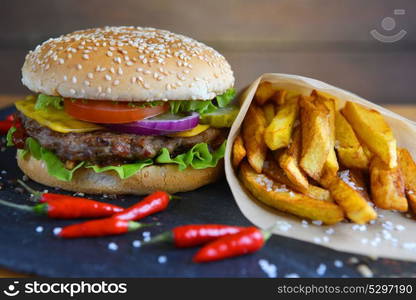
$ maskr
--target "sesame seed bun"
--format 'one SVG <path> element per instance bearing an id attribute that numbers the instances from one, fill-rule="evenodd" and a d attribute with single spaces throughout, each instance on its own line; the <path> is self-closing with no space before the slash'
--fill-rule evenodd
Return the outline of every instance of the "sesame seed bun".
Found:
<path id="1" fill-rule="evenodd" d="M 129 178 L 124 179 L 120 179 L 115 171 L 108 171 L 101 173 L 95 173 L 92 169 L 81 168 L 76 171 L 71 181 L 62 181 L 48 174 L 44 161 L 38 160 L 27 154 L 24 158 L 17 156 L 17 161 L 20 168 L 28 177 L 35 181 L 48 186 L 61 188 L 65 190 L 94 194 L 133 194 L 142 195 L 151 193 L 157 190 L 163 190 L 169 193 L 183 192 L 193 190 L 213 182 L 223 175 L 223 162 L 219 163 L 215 168 L 197 169 L 189 168 L 183 171 L 179 171 L 177 165 L 155 165 L 146 167 Z"/>
<path id="2" fill-rule="evenodd" d="M 34 92 L 65 97 L 85 99 L 128 101 L 182 100 L 209 100 L 231 88 L 234 83 L 234 77 L 230 66 L 223 56 L 213 49 L 193 39 L 164 30 L 138 27 L 106 27 L 102 28 L 82 30 L 48 40 L 27 55 L 22 70 L 22 83 Z"/>

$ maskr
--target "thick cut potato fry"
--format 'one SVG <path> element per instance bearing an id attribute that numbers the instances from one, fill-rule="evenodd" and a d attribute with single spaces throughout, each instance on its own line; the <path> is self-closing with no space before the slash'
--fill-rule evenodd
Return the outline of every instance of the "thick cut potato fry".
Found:
<path id="1" fill-rule="evenodd" d="M 263 108 L 266 120 L 266 122 L 267 126 L 271 123 L 275 115 L 275 107 L 273 103 L 268 103 L 264 105 Z"/>
<path id="2" fill-rule="evenodd" d="M 279 107 L 277 112 L 275 116 L 264 132 L 264 137 L 266 145 L 272 150 L 276 150 L 287 146 L 290 142 L 291 137 L 294 123 L 295 123 L 298 113 L 298 98 L 294 98 L 289 100 Z"/>
<path id="3" fill-rule="evenodd" d="M 308 180 L 305 173 L 299 166 L 299 162 L 301 151 L 301 134 L 298 126 L 293 133 L 292 142 L 289 146 L 278 159 L 279 164 L 282 169 L 287 177 L 294 186 L 296 186 L 296 190 L 305 193 L 308 189 L 309 185 Z"/>
<path id="4" fill-rule="evenodd" d="M 369 167 L 370 160 L 366 153 L 364 148 L 356 136 L 354 132 L 352 127 L 340 112 L 336 112 L 335 119 L 335 129 L 336 149 L 338 153 L 338 157 L 340 161 L 345 167 L 349 168 L 368 169 Z"/>
<path id="5" fill-rule="evenodd" d="M 254 99 L 258 105 L 262 105 L 266 103 L 276 92 L 276 89 L 273 88 L 272 83 L 265 81 L 267 82 L 264 82 L 260 83 L 255 94 Z"/>
<path id="6" fill-rule="evenodd" d="M 261 173 L 263 166 L 264 161 L 267 153 L 267 147 L 264 141 L 264 132 L 266 125 L 266 121 L 263 110 L 253 103 L 249 108 L 244 120 L 243 127 L 243 132 L 242 136 L 244 141 L 244 145 L 246 149 L 247 155 L 248 160 L 250 164 L 256 171 L 256 172 Z"/>
<path id="7" fill-rule="evenodd" d="M 408 201 L 413 212 L 416 213 L 416 193 L 415 195 L 416 189 L 416 164 L 408 150 L 401 148 L 398 149 L 399 167 L 402 172 L 404 179 L 405 188 Z"/>
<path id="8" fill-rule="evenodd" d="M 368 222 L 377 218 L 377 214 L 375 211 L 361 194 L 354 188 L 340 178 L 335 176 L 329 184 L 328 183 L 328 188 L 330 192 L 332 197 L 338 205 L 340 205 L 349 219 L 354 222 L 360 224 L 364 224 Z"/>
<path id="9" fill-rule="evenodd" d="M 391 168 L 378 157 L 374 157 L 370 165 L 370 172 L 371 194 L 372 199 L 377 206 L 384 209 L 389 210 L 408 211 L 408 204 L 405 195 L 404 181 L 402 173 L 399 167 Z"/>
<path id="10" fill-rule="evenodd" d="M 328 190 L 326 190 L 320 187 L 309 184 L 307 190 L 299 190 L 297 186 L 291 182 L 284 172 L 282 168 L 279 167 L 276 161 L 271 159 L 267 159 L 264 164 L 263 173 L 275 181 L 284 185 L 295 191 L 299 192 L 305 195 L 318 200 L 328 201 L 333 202 L 333 200 Z"/>
<path id="11" fill-rule="evenodd" d="M 342 221 L 344 217 L 342 209 L 335 204 L 327 201 L 323 201 L 315 199 L 309 197 L 289 190 L 283 186 L 275 182 L 265 175 L 263 174 L 257 174 L 250 166 L 250 165 L 244 162 L 240 168 L 239 176 L 246 188 L 250 191 L 253 196 L 264 203 L 281 211 L 290 213 L 300 217 L 315 220 L 319 220 L 326 224 L 334 224 Z"/>
<path id="12" fill-rule="evenodd" d="M 326 97 L 326 94 L 320 93 L 313 89 L 311 96 L 315 96 L 316 100 L 324 104 L 329 111 L 329 123 L 331 135 L 330 136 L 330 141 L 331 145 L 329 154 L 325 163 L 326 172 L 331 172 L 335 175 L 339 169 L 339 165 L 335 151 L 335 115 L 336 107 L 335 100 L 331 98 Z"/>
<path id="13" fill-rule="evenodd" d="M 356 103 L 351 102 L 347 102 L 345 106 L 341 111 L 350 124 L 359 138 L 361 142 L 365 144 L 370 150 L 370 151 L 378 156 L 391 168 L 397 167 L 397 143 L 392 131 L 380 113 L 374 110 L 368 109 Z"/>
<path id="14" fill-rule="evenodd" d="M 300 114 L 302 138 L 302 149 L 300 165 L 305 172 L 313 179 L 317 180 L 321 177 L 322 171 L 331 149 L 331 139 L 330 112 L 324 104 L 316 101 L 314 97 L 301 97 L 300 106 Z"/>
<path id="15" fill-rule="evenodd" d="M 285 103 L 286 99 L 287 91 L 285 90 L 278 90 L 278 91 L 274 93 L 270 99 L 273 102 L 278 106 L 283 105 Z"/>
<path id="16" fill-rule="evenodd" d="M 246 155 L 246 150 L 244 146 L 244 143 L 242 138 L 241 135 L 238 135 L 235 139 L 234 141 L 232 155 L 232 164 L 235 169 L 238 168 L 239 165 L 242 160 Z"/>

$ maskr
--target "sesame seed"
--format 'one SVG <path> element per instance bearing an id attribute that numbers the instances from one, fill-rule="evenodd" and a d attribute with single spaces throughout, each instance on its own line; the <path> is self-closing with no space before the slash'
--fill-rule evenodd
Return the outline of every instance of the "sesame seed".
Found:
<path id="1" fill-rule="evenodd" d="M 119 75 L 123 75 L 123 71 L 121 67 L 118 68 L 118 73 Z"/>
<path id="2" fill-rule="evenodd" d="M 137 79 L 136 77 L 132 77 L 131 80 L 132 83 L 134 83 L 138 80 Z"/>
<path id="3" fill-rule="evenodd" d="M 93 79 L 94 77 L 93 72 L 92 74 L 91 72 L 87 74 L 87 76 L 89 79 Z"/>
<path id="4" fill-rule="evenodd" d="M 120 84 L 120 81 L 118 80 L 114 80 L 113 85 L 117 86 L 118 85 Z"/>
<path id="5" fill-rule="evenodd" d="M 88 60 L 89 59 L 89 55 L 87 54 L 83 54 L 82 57 L 83 59 Z"/>
<path id="6" fill-rule="evenodd" d="M 107 81 L 111 81 L 112 79 L 113 78 L 109 75 L 107 74 L 106 73 L 105 78 Z"/>
<path id="7" fill-rule="evenodd" d="M 64 59 L 63 58 L 59 58 L 58 61 L 59 64 L 64 64 Z"/>
<path id="8" fill-rule="evenodd" d="M 110 51 L 107 51 L 106 55 L 107 53 L 107 56 L 112 57 L 113 55 L 114 54 Z"/>
<path id="9" fill-rule="evenodd" d="M 133 62 L 129 61 L 128 62 L 127 60 L 126 65 L 129 66 L 133 65 Z"/>
<path id="10" fill-rule="evenodd" d="M 44 229 L 42 226 L 37 226 L 35 229 L 36 232 L 38 233 L 42 233 Z"/>
<path id="11" fill-rule="evenodd" d="M 70 89 L 70 93 L 73 95 L 77 94 L 75 93 L 77 92 L 73 89 Z"/>
<path id="12" fill-rule="evenodd" d="M 102 87 L 100 86 L 98 86 L 97 89 L 100 94 L 102 91 Z"/>
<path id="13" fill-rule="evenodd" d="M 110 70 L 110 72 L 114 74 L 115 72 L 115 71 L 114 67 L 111 67 Z"/>
<path id="14" fill-rule="evenodd" d="M 76 84 L 77 83 L 77 79 L 76 76 L 73 76 L 72 79 L 72 83 Z"/>
<path id="15" fill-rule="evenodd" d="M 90 82 L 87 80 L 85 80 L 84 83 L 84 85 L 89 86 L 90 86 Z"/>
<path id="16" fill-rule="evenodd" d="M 109 94 L 111 94 L 112 90 L 111 87 L 107 87 L 106 92 Z"/>
<path id="17" fill-rule="evenodd" d="M 82 65 L 81 64 L 77 64 L 77 69 L 80 70 L 82 69 Z"/>
<path id="18" fill-rule="evenodd" d="M 66 75 L 64 75 L 63 78 L 64 81 L 68 81 L 66 80 L 68 79 Z"/>

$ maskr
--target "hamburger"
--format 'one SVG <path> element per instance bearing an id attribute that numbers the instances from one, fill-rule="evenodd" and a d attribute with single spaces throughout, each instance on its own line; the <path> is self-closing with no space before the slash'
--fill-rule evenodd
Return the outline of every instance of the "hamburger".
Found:
<path id="1" fill-rule="evenodd" d="M 233 73 L 226 59 L 215 50 L 191 38 L 164 30 L 138 27 L 105 27 L 82 30 L 47 40 L 28 53 L 22 68 L 22 82 L 33 94 L 15 103 L 17 109 L 15 125 L 8 132 L 8 144 L 18 147 L 17 160 L 20 169 L 31 179 L 45 185 L 83 193 L 144 194 L 160 189 L 172 193 L 192 190 L 215 181 L 222 173 L 224 153 L 227 133 L 239 109 L 231 103 L 235 94 Z"/>

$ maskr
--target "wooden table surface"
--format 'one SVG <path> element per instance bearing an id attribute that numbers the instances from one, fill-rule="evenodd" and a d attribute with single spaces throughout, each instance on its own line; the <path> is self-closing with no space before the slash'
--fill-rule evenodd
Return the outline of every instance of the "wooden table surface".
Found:
<path id="1" fill-rule="evenodd" d="M 411 120 L 416 121 L 416 105 L 382 105 L 390 110 L 399 114 Z M 22 96 L 10 95 L 0 95 L 0 109 L 11 105 L 15 101 L 22 98 Z M 0 278 L 21 277 L 27 276 L 28 275 L 13 272 L 13 271 L 0 268 Z"/>

